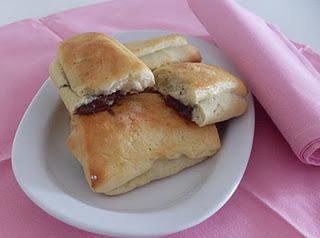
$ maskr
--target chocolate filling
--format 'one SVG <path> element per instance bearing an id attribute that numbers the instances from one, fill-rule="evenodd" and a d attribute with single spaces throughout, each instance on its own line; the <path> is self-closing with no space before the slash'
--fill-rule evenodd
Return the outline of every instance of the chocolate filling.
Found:
<path id="1" fill-rule="evenodd" d="M 67 87 L 71 87 L 67 84 L 64 84 L 60 86 L 59 89 Z"/>
<path id="2" fill-rule="evenodd" d="M 111 106 L 119 101 L 121 97 L 125 96 L 123 95 L 122 95 L 120 91 L 118 91 L 114 93 L 109 95 L 100 95 L 90 103 L 81 106 L 76 109 L 75 114 L 82 115 L 87 115 L 92 114 L 103 111 L 107 111 L 112 114 L 114 114 L 114 113 L 111 108 Z"/>
<path id="3" fill-rule="evenodd" d="M 165 97 L 166 106 L 167 104 L 170 108 L 171 107 L 177 111 L 178 113 L 179 114 L 189 120 L 192 121 L 192 114 L 193 108 L 192 106 L 188 106 L 182 103 L 178 100 L 174 98 L 169 95 Z"/>
<path id="4" fill-rule="evenodd" d="M 151 87 L 148 87 L 145 89 L 144 90 L 142 93 L 160 93 L 158 91 Z"/>

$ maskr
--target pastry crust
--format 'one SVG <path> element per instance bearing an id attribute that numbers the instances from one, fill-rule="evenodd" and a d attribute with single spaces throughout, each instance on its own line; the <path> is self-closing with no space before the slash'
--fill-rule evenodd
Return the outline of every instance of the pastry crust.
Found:
<path id="1" fill-rule="evenodd" d="M 121 99 L 120 103 L 113 106 L 113 114 L 103 112 L 88 116 L 72 115 L 71 120 L 71 131 L 67 143 L 69 148 L 75 156 L 82 164 L 87 181 L 93 191 L 113 195 L 124 193 L 153 180 L 172 175 L 209 157 L 217 152 L 220 147 L 220 142 L 216 127 L 212 125 L 201 128 L 189 121 L 181 117 L 172 109 L 166 106 L 161 95 L 153 93 L 143 93 L 135 95 L 130 95 Z"/>
<path id="2" fill-rule="evenodd" d="M 141 57 L 155 52 L 166 48 L 183 46 L 188 44 L 186 38 L 181 35 L 175 34 L 169 34 L 171 35 L 167 35 L 149 39 L 140 41 L 137 41 L 125 43 L 125 46 L 138 57 Z"/>
<path id="3" fill-rule="evenodd" d="M 184 105 L 193 107 L 192 116 L 192 120 L 200 126 L 206 125 L 226 120 L 240 115 L 246 111 L 247 105 L 246 96 L 248 92 L 244 82 L 222 69 L 216 66 L 199 63 L 182 63 L 164 66 L 154 71 L 154 74 L 156 82 L 155 87 L 161 94 L 165 96 L 169 95 L 179 101 Z"/>
<path id="4" fill-rule="evenodd" d="M 172 47 L 166 48 L 144 56 L 140 57 L 141 60 L 152 70 L 154 70 L 162 66 L 175 63 L 186 62 L 200 62 L 201 60 L 201 56 L 199 50 L 195 47 L 191 45 L 184 45 L 186 46 Z"/>
<path id="5" fill-rule="evenodd" d="M 129 50 L 119 42 L 112 38 L 101 33 L 84 33 L 70 39 L 63 41 L 59 47 L 56 58 L 50 66 L 49 73 L 56 86 L 60 89 L 60 94 L 69 111 L 72 113 L 80 106 L 92 102 L 98 95 L 109 95 L 120 90 L 123 94 L 142 91 L 146 88 L 154 85 L 154 78 L 149 68 Z"/>
<path id="6" fill-rule="evenodd" d="M 164 65 L 175 63 L 184 62 L 201 62 L 201 55 L 199 51 L 195 46 L 189 45 L 185 37 L 175 34 L 170 35 L 162 36 L 143 41 L 129 42 L 124 45 L 130 50 L 137 56 L 152 70 Z"/>

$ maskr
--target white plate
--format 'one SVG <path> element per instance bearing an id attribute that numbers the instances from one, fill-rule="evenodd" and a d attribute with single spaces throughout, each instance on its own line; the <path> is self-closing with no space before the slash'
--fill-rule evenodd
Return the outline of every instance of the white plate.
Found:
<path id="1" fill-rule="evenodd" d="M 252 145 L 254 129 L 254 110 L 252 96 L 248 97 L 249 107 L 247 113 L 238 119 L 229 122 L 222 136 L 222 149 L 213 158 L 173 176 L 149 184 L 124 195 L 113 197 L 109 197 L 91 192 L 84 178 L 80 164 L 73 157 L 66 147 L 65 143 L 69 129 L 69 119 L 66 111 L 51 80 L 47 80 L 36 95 L 21 121 L 15 137 L 12 154 L 13 170 L 19 184 L 30 199 L 49 214 L 66 223 L 84 230 L 90 231 L 95 233 L 119 236 L 134 236 L 139 237 L 164 235 L 180 231 L 200 223 L 216 212 L 230 197 L 238 185 L 244 173 L 249 157 Z M 218 48 L 210 44 L 195 38 L 189 38 L 189 41 L 200 49 L 205 63 L 217 64 L 231 72 L 237 74 Z M 158 36 L 169 33 L 156 30 L 148 30 L 123 33 L 115 36 L 124 42 Z"/>

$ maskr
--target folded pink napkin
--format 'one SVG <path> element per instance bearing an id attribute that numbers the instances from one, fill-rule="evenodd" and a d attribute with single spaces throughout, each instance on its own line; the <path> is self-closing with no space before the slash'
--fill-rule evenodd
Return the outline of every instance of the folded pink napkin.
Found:
<path id="1" fill-rule="evenodd" d="M 188 0 L 190 6 L 212 37 L 239 69 L 243 76 L 247 79 L 254 94 L 263 106 L 288 142 L 295 153 L 305 163 L 316 165 L 320 165 L 320 74 L 300 50 L 274 27 L 240 6 L 231 0 Z"/>
<path id="2" fill-rule="evenodd" d="M 249 164 L 242 182 L 229 202 L 213 216 L 197 226 L 167 237 L 175 238 L 199 237 L 203 238 L 224 237 L 320 237 L 320 195 L 320 167 L 310 166 L 300 163 L 286 142 L 258 102 L 256 102 L 256 120 L 254 142 Z M 198 21 L 185 0 L 118 0 L 114 1 L 77 9 L 52 15 L 39 21 L 28 20 L 0 28 L 0 71 L 5 72 L 0 79 L 2 85 L 11 84 L 5 91 L 0 91 L 0 101 L 7 102 L 3 107 L 11 107 L 5 115 L 0 112 L 0 143 L 5 142 L 9 146 L 0 148 L 9 148 L 18 122 L 36 90 L 47 77 L 47 66 L 52 59 L 59 39 L 55 34 L 63 38 L 85 31 L 99 31 L 107 33 L 136 29 L 157 28 L 179 32 L 190 35 L 205 37 L 209 37 L 207 31 Z M 65 237 L 90 238 L 105 237 L 81 231 L 52 218 L 35 205 L 26 197 L 17 184 L 12 173 L 10 160 L 0 162 L 0 237 Z M 297 49 L 316 67 L 320 66 L 320 59 L 308 48 L 302 45 L 296 45 Z M 15 91 L 20 92 L 23 96 L 14 100 L 6 100 L 10 96 L 15 95 Z M 2 141 L 2 132 L 6 133 L 7 139 Z M 29 59 L 34 57 L 38 60 L 34 62 Z M 27 79 L 27 83 L 20 83 Z"/>

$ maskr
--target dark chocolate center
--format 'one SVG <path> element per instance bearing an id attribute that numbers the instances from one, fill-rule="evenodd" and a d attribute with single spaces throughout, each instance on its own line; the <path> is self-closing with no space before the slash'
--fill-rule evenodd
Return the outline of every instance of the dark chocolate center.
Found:
<path id="1" fill-rule="evenodd" d="M 189 120 L 192 121 L 192 115 L 193 107 L 191 106 L 186 105 L 182 103 L 178 100 L 174 98 L 169 95 L 165 97 L 166 106 L 167 105 L 172 108 L 176 110 L 178 113 L 179 114 Z"/>
<path id="2" fill-rule="evenodd" d="M 123 98 L 123 96 L 120 91 L 118 91 L 114 93 L 109 95 L 100 95 L 90 103 L 88 104 L 83 105 L 76 109 L 75 114 L 83 115 L 87 115 L 92 114 L 103 111 L 107 111 L 113 114 L 113 112 L 111 108 L 111 106 L 119 101 L 122 96 Z"/>

